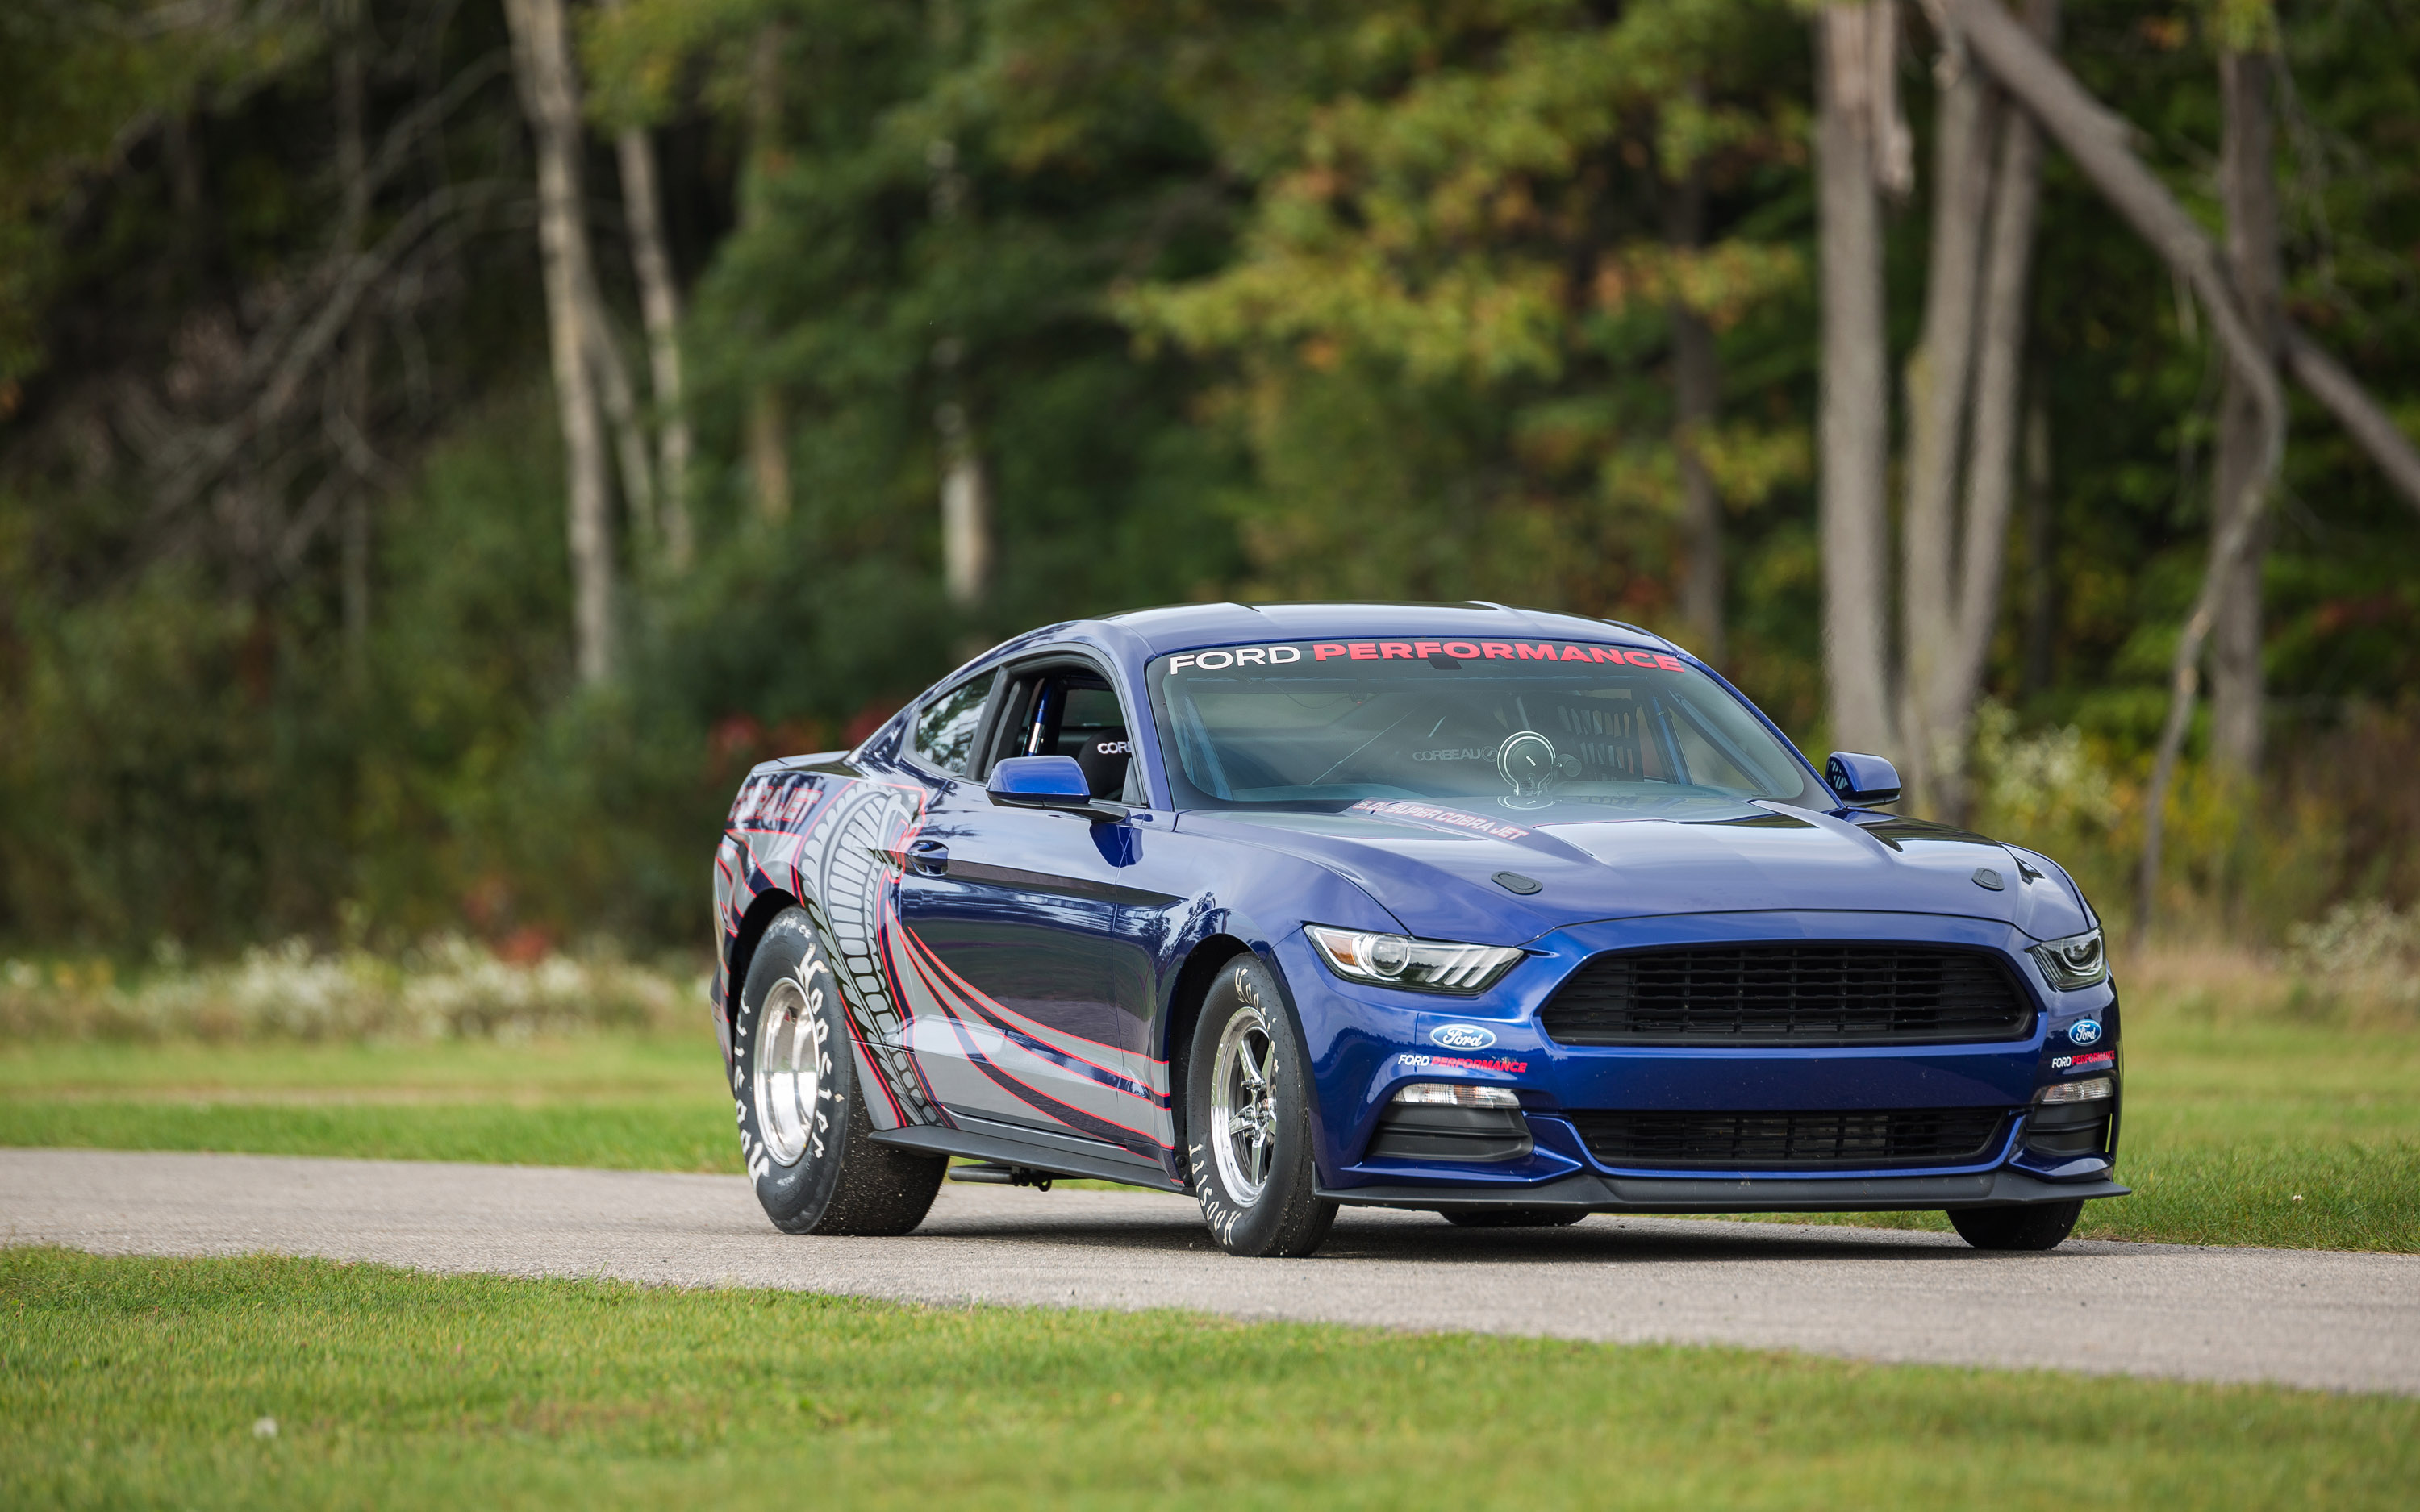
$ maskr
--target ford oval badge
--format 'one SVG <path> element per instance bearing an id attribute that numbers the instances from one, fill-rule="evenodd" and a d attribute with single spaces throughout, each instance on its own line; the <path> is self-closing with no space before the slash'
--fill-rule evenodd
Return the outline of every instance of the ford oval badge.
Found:
<path id="1" fill-rule="evenodd" d="M 1432 1042 L 1441 1047 L 1457 1050 L 1481 1050 L 1493 1045 L 1497 1040 L 1493 1031 L 1478 1026 L 1466 1024 L 1452 1024 L 1437 1026 L 1429 1032 Z"/>
<path id="2" fill-rule="evenodd" d="M 2096 1019 L 2086 1018 L 2071 1025 L 2067 1032 L 2071 1043 L 2081 1046 L 2095 1044 L 2102 1036 L 2102 1026 Z"/>

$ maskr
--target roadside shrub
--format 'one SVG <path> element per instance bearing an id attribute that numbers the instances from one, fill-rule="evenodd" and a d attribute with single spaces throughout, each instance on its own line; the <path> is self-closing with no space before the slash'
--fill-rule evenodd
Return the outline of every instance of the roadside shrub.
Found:
<path id="1" fill-rule="evenodd" d="M 368 1040 L 528 1039 L 533 1036 L 690 1029 L 703 1012 L 703 984 L 693 977 L 629 961 L 601 949 L 583 955 L 551 953 L 526 963 L 513 962 L 460 936 L 442 936 L 392 958 L 360 950 L 320 954 L 301 938 L 253 949 L 225 964 L 157 970 L 139 981 L 122 985 L 109 962 L 0 962 L 0 1039 L 45 1039 L 340 1041 Z"/>

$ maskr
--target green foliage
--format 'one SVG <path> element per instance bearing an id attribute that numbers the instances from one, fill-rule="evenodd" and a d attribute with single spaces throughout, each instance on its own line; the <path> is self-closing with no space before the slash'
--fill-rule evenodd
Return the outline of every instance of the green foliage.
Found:
<path id="1" fill-rule="evenodd" d="M 1498 598 L 1666 623 L 1673 563 L 1668 521 L 1680 511 L 1665 332 L 1674 306 L 1695 310 L 1727 335 L 1727 360 L 1753 366 L 1761 336 L 1750 317 L 1804 297 L 1804 225 L 1759 214 L 1759 202 L 1802 156 L 1803 113 L 1787 92 L 1805 58 L 1785 10 L 1750 0 L 1672 0 L 1628 8 L 1609 24 L 1585 6 L 1552 4 L 1363 9 L 1326 74 L 1309 85 L 1294 73 L 1228 78 L 1221 151 L 1259 178 L 1253 208 L 1233 263 L 1205 277 L 1131 286 L 1119 307 L 1145 333 L 1237 361 L 1226 406 L 1251 444 L 1259 476 L 1238 502 L 1253 569 L 1249 591 L 1280 594 Z M 1775 389 L 1776 405 L 1740 414 L 1700 442 L 1729 506 L 1744 513 L 1808 476 L 1807 434 L 1799 397 Z M 1714 198 L 1704 246 L 1670 240 L 1677 202 L 1694 174 Z M 1295 138 L 1272 145 L 1263 122 L 1286 111 L 1268 95 L 1309 88 Z M 1289 25 L 1245 13 L 1218 42 L 1250 56 L 1256 29 Z"/>
<path id="2" fill-rule="evenodd" d="M 240 90 L 290 66 L 318 40 L 309 15 L 272 1 L 220 0 L 215 4 L 176 5 L 164 0 L 18 0 L 0 9 L 0 423 L 17 407 L 21 383 L 43 363 L 42 320 L 64 275 L 58 210 L 85 177 L 109 168 L 126 132 L 150 112 L 180 114 L 205 93 Z"/>
<path id="3" fill-rule="evenodd" d="M 626 669 L 611 689 L 573 689 L 560 463 L 525 193 L 529 170 L 494 9 L 382 0 L 365 8 L 369 124 L 382 130 L 443 99 L 442 124 L 396 147 L 416 186 L 500 196 L 420 278 L 444 298 L 396 311 L 376 336 L 369 633 L 349 645 L 326 462 L 264 455 L 192 499 L 168 486 L 190 433 L 160 430 L 162 406 L 226 374 L 315 279 L 337 208 L 327 17 L 289 0 L 41 0 L 0 9 L 0 937 L 140 955 L 163 936 L 214 952 L 294 934 L 399 942 L 466 926 L 487 937 L 701 939 L 706 856 L 733 782 L 755 759 L 843 745 L 979 645 L 1069 615 L 1213 596 L 1489 597 L 1676 626 L 1680 496 L 1668 325 L 1683 305 L 1718 331 L 1722 422 L 1698 440 L 1727 508 L 1729 674 L 1820 751 L 1820 572 L 1812 492 L 1815 339 L 1806 17 L 1784 0 L 1389 0 L 1288 5 L 989 0 L 876 8 L 832 0 L 633 0 L 575 8 L 592 120 L 653 128 L 684 293 L 699 561 L 675 579 L 633 531 L 622 552 Z M 2204 556 L 2216 378 L 2208 340 L 2154 259 L 2055 152 L 2048 161 L 2028 369 L 2052 443 L 2048 519 L 2018 528 L 1981 764 L 2005 776 L 1979 820 L 2059 854 L 2104 903 L 2123 897 L 2169 654 Z M 2298 409 L 2267 581 L 2277 758 L 2259 804 L 2187 766 L 2172 818 L 2172 918 L 2268 942 L 2345 898 L 2420 899 L 2420 814 L 2410 795 L 2420 603 L 2413 516 L 2315 408 Z M 2292 84 L 2279 98 L 2291 313 L 2420 432 L 2420 176 L 2409 0 L 2148 9 L 2132 0 L 2073 0 L 2063 55 L 2142 131 L 2147 159 L 2215 226 L 2216 49 L 2272 35 Z M 962 406 L 997 508 L 994 589 L 962 609 L 939 585 L 939 409 Z M 1923 186 L 1889 224 L 1894 347 L 1914 340 L 1928 223 Z M 747 470 L 749 424 L 768 392 L 781 398 L 793 508 L 760 519 Z M 636 308 L 601 142 L 587 182 L 608 303 Z M 1901 83 L 1920 138 L 1932 102 L 1920 26 Z M 1706 192 L 1701 244 L 1676 245 L 1679 192 L 1696 177 Z M 411 202 L 398 191 L 372 205 L 373 237 Z M 2044 605 L 2047 665 L 2028 656 L 2033 603 Z"/>

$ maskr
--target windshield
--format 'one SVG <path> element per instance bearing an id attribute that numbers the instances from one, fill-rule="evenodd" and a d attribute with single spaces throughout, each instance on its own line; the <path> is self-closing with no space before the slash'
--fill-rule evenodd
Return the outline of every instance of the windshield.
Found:
<path id="1" fill-rule="evenodd" d="M 1374 641 L 1286 643 L 1181 653 L 1155 658 L 1148 671 L 1165 759 L 1180 808 L 1337 807 L 1373 799 L 1497 798 L 1528 807 L 1568 802 L 1649 810 L 1759 798 L 1827 809 L 1833 803 L 1796 754 L 1720 684 L 1671 656 L 1607 643 Z"/>

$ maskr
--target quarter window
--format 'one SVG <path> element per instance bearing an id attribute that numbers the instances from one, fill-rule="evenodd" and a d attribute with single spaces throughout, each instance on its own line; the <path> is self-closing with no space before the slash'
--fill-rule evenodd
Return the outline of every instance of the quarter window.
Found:
<path id="1" fill-rule="evenodd" d="M 950 687 L 918 712 L 911 740 L 913 751 L 923 762 L 948 774 L 965 776 L 980 719 L 997 674 L 985 673 Z"/>

